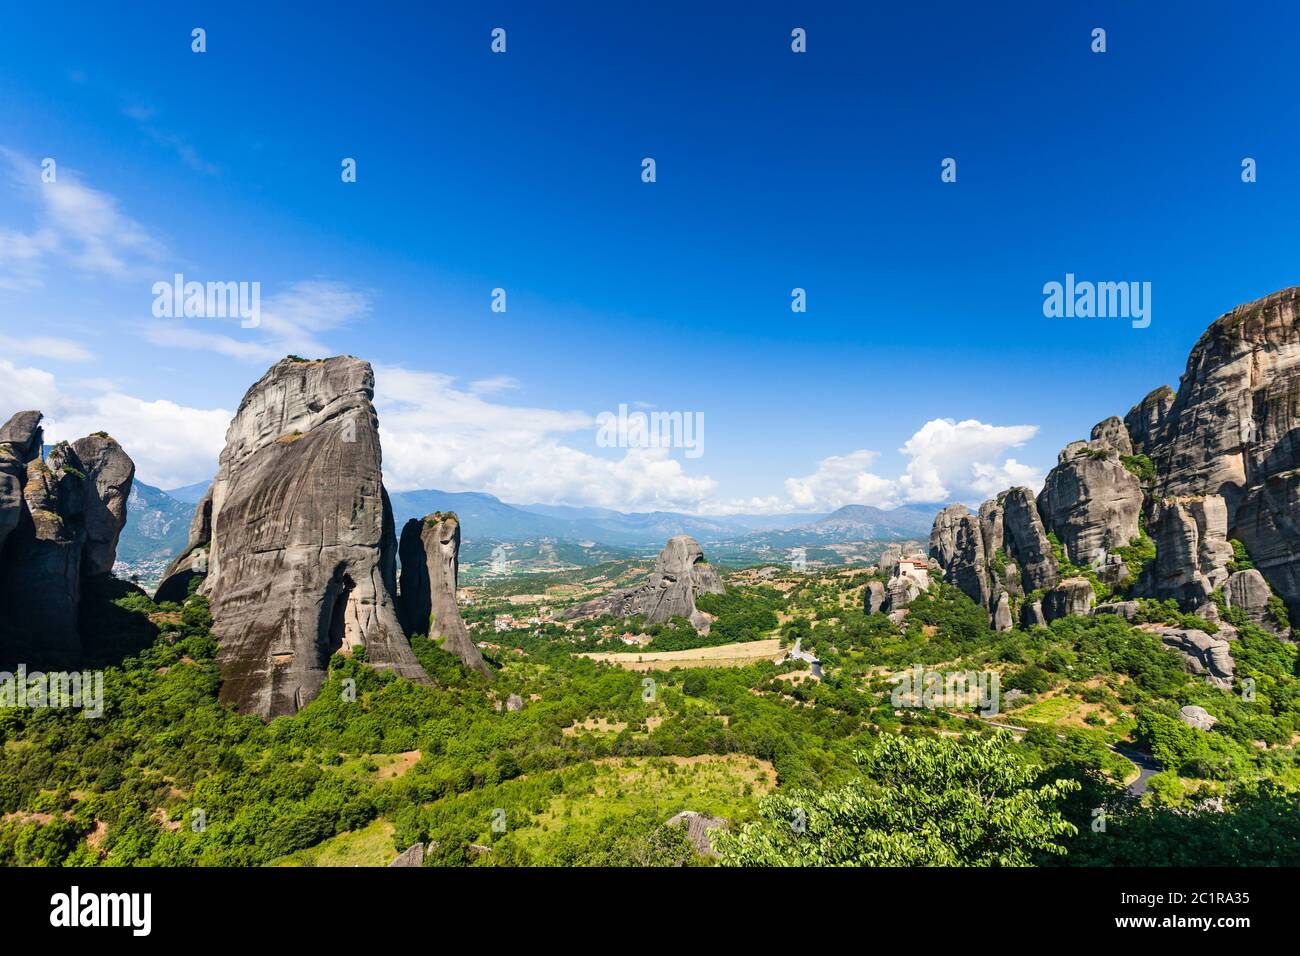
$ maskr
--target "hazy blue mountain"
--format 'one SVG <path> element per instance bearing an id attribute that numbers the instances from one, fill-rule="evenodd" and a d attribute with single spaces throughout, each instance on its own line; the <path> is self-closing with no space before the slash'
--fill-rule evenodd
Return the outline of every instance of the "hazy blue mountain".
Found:
<path id="1" fill-rule="evenodd" d="M 508 504 L 489 494 L 420 490 L 390 493 L 398 530 L 407 519 L 438 511 L 455 511 L 460 518 L 465 538 L 512 542 L 547 537 L 562 541 L 589 541 L 622 548 L 657 547 L 676 534 L 690 534 L 704 544 L 771 537 L 773 544 L 805 541 L 827 543 L 878 538 L 888 539 L 927 538 L 938 506 L 907 506 L 889 511 L 865 506 L 850 506 L 833 513 L 706 516 L 664 511 L 625 513 L 605 508 L 531 504 Z"/>
<path id="2" fill-rule="evenodd" d="M 210 480 L 176 488 L 165 490 L 165 494 L 176 500 L 194 505 L 200 501 L 211 484 Z"/>
<path id="3" fill-rule="evenodd" d="M 186 546 L 189 528 L 195 509 L 193 504 L 175 499 L 161 490 L 135 479 L 127 503 L 127 520 L 118 540 L 116 575 L 125 578 L 137 578 L 147 590 L 156 584 L 171 561 Z"/>

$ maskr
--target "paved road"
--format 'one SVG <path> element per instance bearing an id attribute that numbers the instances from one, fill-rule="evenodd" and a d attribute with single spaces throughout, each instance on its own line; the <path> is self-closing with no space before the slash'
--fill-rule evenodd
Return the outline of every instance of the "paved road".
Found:
<path id="1" fill-rule="evenodd" d="M 1126 789 L 1130 796 L 1139 797 L 1147 791 L 1149 779 L 1164 768 L 1150 755 L 1134 750 L 1108 744 L 1108 749 L 1136 765 L 1139 770 L 1139 776 Z M 994 726 L 1016 732 L 1023 733 L 1028 732 L 1028 728 L 1007 724 L 988 722 Z M 1064 735 L 1057 734 L 1058 738 L 1064 739 Z"/>
<path id="2" fill-rule="evenodd" d="M 1117 754 L 1127 759 L 1138 766 L 1140 772 L 1138 778 L 1128 786 L 1127 791 L 1131 796 L 1139 797 L 1147 791 L 1150 777 L 1162 771 L 1162 766 L 1150 755 L 1136 751 L 1112 746 L 1110 749 Z"/>

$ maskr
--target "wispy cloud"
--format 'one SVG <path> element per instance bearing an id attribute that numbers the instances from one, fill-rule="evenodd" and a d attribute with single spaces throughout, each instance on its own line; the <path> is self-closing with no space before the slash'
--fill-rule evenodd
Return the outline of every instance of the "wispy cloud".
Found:
<path id="1" fill-rule="evenodd" d="M 77 171 L 58 165 L 54 182 L 43 181 L 41 164 L 0 145 L 0 156 L 7 175 L 3 177 L 8 190 L 33 209 L 33 224 L 27 228 L 0 224 L 0 287 L 12 290 L 27 290 L 42 287 L 45 269 L 53 261 L 85 274 L 124 277 L 155 271 L 166 247 L 143 226 L 123 212 L 116 197 L 86 185 Z"/>

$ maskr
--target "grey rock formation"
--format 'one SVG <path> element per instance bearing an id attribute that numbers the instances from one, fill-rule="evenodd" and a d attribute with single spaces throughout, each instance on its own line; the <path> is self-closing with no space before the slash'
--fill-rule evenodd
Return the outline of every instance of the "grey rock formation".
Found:
<path id="1" fill-rule="evenodd" d="M 1140 402 L 1131 409 L 1125 417 L 1124 423 L 1132 442 L 1132 447 L 1135 454 L 1149 454 L 1163 437 L 1175 396 L 1174 392 L 1169 386 L 1165 385 L 1152 391 Z"/>
<path id="2" fill-rule="evenodd" d="M 426 853 L 425 844 L 417 843 L 409 847 L 398 856 L 394 861 L 390 863 L 388 867 L 422 867 Z"/>
<path id="3" fill-rule="evenodd" d="M 929 555 L 937 560 L 941 568 L 947 569 L 954 559 L 956 551 L 956 536 L 958 524 L 969 512 L 965 505 L 955 504 L 943 508 L 936 517 L 930 536 L 929 547 Z M 888 573 L 902 555 L 901 546 L 889 545 L 879 563 L 880 569 Z M 891 558 L 887 564 L 886 555 Z"/>
<path id="4" fill-rule="evenodd" d="M 471 636 L 459 612 L 457 598 L 461 531 L 458 517 L 453 513 L 433 513 L 418 521 L 408 521 L 403 530 L 401 549 L 402 566 L 401 603 L 409 634 L 424 634 L 440 642 L 443 649 L 459 658 L 466 666 L 490 678 L 494 675 Z"/>
<path id="5" fill-rule="evenodd" d="M 1011 630 L 1013 626 L 1009 595 L 1005 590 L 998 594 L 991 617 L 991 624 L 994 630 L 1000 632 Z"/>
<path id="6" fill-rule="evenodd" d="M 883 608 L 886 596 L 885 588 L 883 584 L 877 581 L 870 581 L 864 589 L 864 613 L 871 614 L 880 612 Z"/>
<path id="7" fill-rule="evenodd" d="M 685 617 L 699 630 L 706 633 L 712 621 L 695 605 L 695 595 L 699 593 L 723 593 L 723 586 L 716 570 L 705 560 L 702 548 L 694 538 L 686 535 L 679 535 L 669 540 L 657 558 L 655 567 L 646 584 L 606 595 L 560 613 L 559 619 L 571 619 L 609 614 L 620 617 L 643 614 L 648 625 L 664 623 L 675 617 Z"/>
<path id="8" fill-rule="evenodd" d="M 1262 574 L 1256 569 L 1249 569 L 1230 574 L 1223 593 L 1228 606 L 1241 609 L 1252 622 L 1263 627 L 1274 628 L 1275 624 L 1268 606 L 1272 593 Z"/>
<path id="9" fill-rule="evenodd" d="M 1235 668 L 1229 641 L 1220 635 L 1211 635 L 1200 629 L 1183 629 L 1160 625 L 1139 625 L 1139 627 L 1157 635 L 1165 645 L 1179 652 L 1183 658 L 1186 669 L 1191 673 L 1204 676 L 1209 683 L 1220 689 L 1231 689 Z"/>
<path id="10" fill-rule="evenodd" d="M 38 457 L 28 461 L 22 489 L 23 507 L 18 526 L 9 536 L 0 565 L 0 604 L 12 629 L 5 642 L 5 662 L 20 661 L 48 668 L 76 667 L 83 649 L 77 626 L 81 589 L 81 556 L 85 538 L 85 470 L 70 445 L 62 441 L 51 450 L 46 461 Z"/>
<path id="11" fill-rule="evenodd" d="M 1100 564 L 1112 549 L 1126 545 L 1139 536 L 1139 516 L 1142 508 L 1143 494 L 1138 478 L 1123 466 L 1115 449 L 1078 443 L 1061 453 L 1061 461 L 1048 475 L 1037 502 L 1045 527 L 1057 535 L 1069 560 L 1080 566 Z"/>
<path id="12" fill-rule="evenodd" d="M 524 710 L 524 700 L 518 693 L 511 693 L 507 698 L 504 709 L 508 712 L 518 712 Z"/>
<path id="13" fill-rule="evenodd" d="M 1258 569 L 1291 607 L 1300 610 L 1300 511 L 1300 404 L 1294 399 L 1300 387 L 1300 288 L 1292 287 L 1235 308 L 1211 324 L 1192 349 L 1176 395 L 1150 454 L 1158 471 L 1158 491 L 1166 496 L 1221 495 L 1226 501 L 1228 528 L 1247 546 Z"/>
<path id="14" fill-rule="evenodd" d="M 221 700 L 242 711 L 270 717 L 297 712 L 320 692 L 332 654 L 364 645 L 370 664 L 427 683 L 398 622 L 390 587 L 396 545 L 381 483 L 378 424 L 372 403 L 374 379 L 369 364 L 350 356 L 316 361 L 282 359 L 248 390 L 230 426 L 211 491 L 210 538 L 203 591 L 210 599 L 222 675 Z"/>
<path id="15" fill-rule="evenodd" d="M 727 820 L 694 811 L 686 810 L 675 815 L 666 822 L 669 826 L 686 825 L 688 834 L 688 838 L 697 853 L 704 856 L 716 858 L 719 854 L 712 848 L 711 831 L 718 828 L 727 826 Z"/>
<path id="16" fill-rule="evenodd" d="M 1046 625 L 1047 621 L 1043 609 L 1042 601 L 1035 601 L 1023 605 L 1021 611 L 1021 627 L 1027 629 L 1036 626 Z"/>
<path id="17" fill-rule="evenodd" d="M 1135 621 L 1141 608 L 1140 602 L 1134 601 L 1120 601 L 1099 604 L 1094 607 L 1092 612 L 1094 616 L 1106 614 L 1111 614 L 1121 617 L 1127 621 L 1131 622 Z"/>
<path id="18" fill-rule="evenodd" d="M 1119 417 L 1111 416 L 1094 426 L 1090 435 L 1092 445 L 1096 448 L 1109 448 L 1115 450 L 1119 455 L 1128 456 L 1134 453 L 1132 441 L 1125 423 Z"/>
<path id="19" fill-rule="evenodd" d="M 43 442 L 43 432 L 40 426 L 42 415 L 39 411 L 25 411 L 14 414 L 0 429 L 0 554 L 8 535 L 18 527 L 23 511 L 23 487 L 25 483 L 28 463 L 40 456 Z"/>
<path id="20" fill-rule="evenodd" d="M 73 442 L 72 446 L 84 467 L 87 478 L 84 489 L 84 516 L 86 539 L 82 554 L 83 570 L 86 575 L 110 574 L 116 559 L 117 544 L 127 517 L 127 501 L 130 494 L 135 471 L 134 463 L 117 442 L 106 434 L 98 433 Z"/>
<path id="21" fill-rule="evenodd" d="M 1204 731 L 1210 731 L 1218 721 L 1202 707 L 1195 705 L 1188 705 L 1181 708 L 1178 716 L 1181 721 L 1191 727 Z"/>
<path id="22" fill-rule="evenodd" d="M 206 576 L 208 569 L 208 551 L 212 535 L 212 488 L 210 487 L 196 507 L 189 529 L 187 546 L 171 563 L 157 589 L 154 598 L 157 602 L 170 601 L 181 603 L 188 596 L 190 583 L 193 578 Z"/>
<path id="23" fill-rule="evenodd" d="M 1028 592 L 1055 586 L 1058 575 L 1058 568 L 1032 492 L 1028 488 L 1018 487 L 1010 490 L 1002 498 L 1004 532 L 1008 556 L 1014 560 L 1019 568 L 1024 589 Z"/>
<path id="24" fill-rule="evenodd" d="M 1095 597 L 1095 593 L 1088 579 L 1080 577 L 1073 577 L 1064 580 L 1047 591 L 1042 601 L 1042 614 L 1047 622 L 1071 615 L 1086 616 L 1091 612 Z"/>
<path id="25" fill-rule="evenodd" d="M 1004 548 L 1004 514 L 1003 507 L 1000 501 L 995 499 L 984 502 L 979 509 L 979 517 L 985 555 L 990 562 L 996 553 Z"/>
<path id="26" fill-rule="evenodd" d="M 1143 582 L 1144 591 L 1150 596 L 1162 599 L 1173 598 L 1188 611 L 1203 604 L 1214 590 L 1226 582 L 1228 575 L 1226 565 L 1233 555 L 1227 537 L 1226 503 L 1220 495 L 1202 497 L 1162 498 L 1153 503 L 1150 532 L 1156 546 L 1158 556 L 1148 569 L 1148 580 Z"/>

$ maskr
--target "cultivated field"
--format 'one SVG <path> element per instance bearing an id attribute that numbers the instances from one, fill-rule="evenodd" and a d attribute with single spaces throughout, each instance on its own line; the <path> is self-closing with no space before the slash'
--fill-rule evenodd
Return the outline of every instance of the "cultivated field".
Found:
<path id="1" fill-rule="evenodd" d="M 608 662 L 630 671 L 668 670 L 674 667 L 731 667 L 744 666 L 763 659 L 778 661 L 785 655 L 778 638 L 757 641 L 745 642 L 679 651 L 663 652 L 620 652 L 590 653 L 579 655 L 595 660 Z"/>

